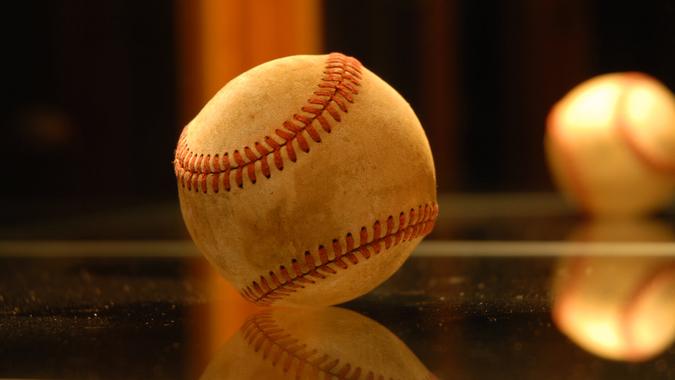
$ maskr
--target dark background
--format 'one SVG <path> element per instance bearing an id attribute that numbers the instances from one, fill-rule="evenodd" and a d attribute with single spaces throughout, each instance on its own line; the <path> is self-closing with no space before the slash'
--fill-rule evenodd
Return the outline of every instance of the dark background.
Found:
<path id="1" fill-rule="evenodd" d="M 367 1 L 324 1 L 324 50 L 351 53 L 399 90 L 412 103 L 425 127 L 435 154 L 440 192 L 512 192 L 553 191 L 543 152 L 544 120 L 550 106 L 576 84 L 598 73 L 627 70 L 645 71 L 675 89 L 675 5 L 668 0 L 636 2 L 564 0 L 536 1 Z M 0 35 L 4 96 L 0 112 L 3 146 L 0 155 L 4 168 L 0 197 L 3 226 L 10 226 L 72 215 L 164 203 L 177 204 L 171 160 L 182 122 L 180 98 L 181 90 L 176 4 L 169 1 L 99 1 L 10 2 L 3 7 Z"/>

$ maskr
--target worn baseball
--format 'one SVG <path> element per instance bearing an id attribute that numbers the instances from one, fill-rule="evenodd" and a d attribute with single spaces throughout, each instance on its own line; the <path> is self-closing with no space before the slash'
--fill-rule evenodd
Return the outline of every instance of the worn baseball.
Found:
<path id="1" fill-rule="evenodd" d="M 201 379 L 206 380 L 292 379 L 296 380 L 313 379 L 399 379 L 431 380 L 435 378 L 401 340 L 380 324 L 350 310 L 330 307 L 326 308 L 271 308 L 249 318 L 242 327 L 211 360 Z"/>
<path id="2" fill-rule="evenodd" d="M 294 56 L 273 60 L 247 71 L 225 85 L 184 129 L 179 139 L 174 162 L 181 208 L 187 228 L 198 248 L 247 299 L 258 304 L 294 304 L 327 305 L 341 303 L 368 292 L 393 274 L 432 227 L 438 213 L 434 167 L 428 141 L 418 119 L 409 105 L 395 90 L 352 57 L 335 53 L 327 55 Z"/>
<path id="3" fill-rule="evenodd" d="M 551 170 L 558 185 L 570 200 L 586 213 L 598 216 L 630 216 L 650 213 L 669 203 L 672 198 L 675 187 L 675 97 L 662 83 L 647 75 L 635 72 L 627 72 L 602 75 L 584 82 L 572 90 L 552 108 L 547 121 L 546 147 Z"/>

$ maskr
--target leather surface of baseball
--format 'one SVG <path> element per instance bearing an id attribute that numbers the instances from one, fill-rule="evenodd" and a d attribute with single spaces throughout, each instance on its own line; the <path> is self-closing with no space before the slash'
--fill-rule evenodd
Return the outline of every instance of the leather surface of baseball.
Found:
<path id="1" fill-rule="evenodd" d="M 238 332 L 232 337 L 212 360 L 202 376 L 201 380 L 220 379 L 252 380 L 257 379 L 381 379 L 422 380 L 435 378 L 401 340 L 380 324 L 348 309 L 329 307 L 325 308 L 272 308 L 249 318 Z"/>
<path id="2" fill-rule="evenodd" d="M 629 216 L 645 214 L 661 208 L 672 200 L 675 187 L 675 97 L 663 84 L 648 75 L 635 72 L 625 72 L 598 76 L 580 84 L 571 91 L 551 109 L 547 122 L 546 146 L 551 170 L 557 183 L 570 200 L 585 212 L 598 216 Z"/>
<path id="3" fill-rule="evenodd" d="M 337 53 L 327 55 L 286 57 L 265 63 L 242 74 L 223 87 L 184 129 L 179 140 L 174 163 L 182 212 L 187 227 L 197 247 L 248 300 L 260 304 L 295 304 L 328 305 L 344 302 L 368 292 L 394 273 L 424 236 L 432 229 L 437 213 L 435 175 L 431 152 L 424 131 L 410 106 L 395 90 L 353 58 Z"/>

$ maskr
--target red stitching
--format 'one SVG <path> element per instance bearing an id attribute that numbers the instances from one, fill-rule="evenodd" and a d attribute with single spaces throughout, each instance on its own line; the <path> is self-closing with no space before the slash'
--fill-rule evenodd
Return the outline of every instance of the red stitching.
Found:
<path id="1" fill-rule="evenodd" d="M 675 175 L 675 162 L 669 162 L 655 155 L 643 146 L 640 143 L 634 136 L 631 130 L 626 112 L 627 108 L 626 106 L 627 99 L 636 81 L 642 80 L 647 81 L 658 81 L 655 79 L 642 73 L 634 72 L 624 73 L 623 79 L 624 87 L 617 102 L 615 114 L 614 116 L 615 120 L 613 124 L 621 138 L 630 150 L 637 158 L 648 166 L 660 172 Z"/>
<path id="2" fill-rule="evenodd" d="M 284 373 L 290 378 L 304 378 L 306 374 L 311 378 L 322 378 L 358 380 L 385 379 L 384 375 L 339 359 L 320 352 L 315 348 L 310 347 L 279 326 L 269 311 L 265 311 L 249 318 L 241 328 L 242 334 L 246 342 L 253 347 L 254 352 L 261 353 L 263 360 L 270 360 L 273 366 L 281 365 Z"/>
<path id="3" fill-rule="evenodd" d="M 239 292 L 248 300 L 261 305 L 269 305 L 318 281 L 338 273 L 337 269 L 346 270 L 351 265 L 357 265 L 360 261 L 357 253 L 365 260 L 382 252 L 383 244 L 385 250 L 404 242 L 428 234 L 433 228 L 438 212 L 438 206 L 434 203 L 420 205 L 417 209 L 410 209 L 406 219 L 406 214 L 402 212 L 399 217 L 398 229 L 394 230 L 394 219 L 392 215 L 387 218 L 387 232 L 381 236 L 381 222 L 377 219 L 370 230 L 366 226 L 360 229 L 358 240 L 359 244 L 355 246 L 355 239 L 351 233 L 347 233 L 342 241 L 347 246 L 344 250 L 340 239 L 333 239 L 330 246 L 334 255 L 330 260 L 326 245 L 319 245 L 315 253 L 306 250 L 304 256 L 304 264 L 296 259 L 292 259 L 289 272 L 284 265 L 280 265 L 277 271 L 272 270 L 268 272 L 268 278 L 263 275 Z M 271 283 L 275 286 L 266 286 Z"/>
<path id="4" fill-rule="evenodd" d="M 230 163 L 229 152 L 210 154 L 197 153 L 191 150 L 187 141 L 187 125 L 182 131 L 175 154 L 174 165 L 176 176 L 181 186 L 187 190 L 206 193 L 211 192 L 216 193 L 221 189 L 220 182 L 224 191 L 231 191 L 229 174 L 234 173 L 234 184 L 241 189 L 245 186 L 244 178 L 248 178 L 251 184 L 255 184 L 258 179 L 256 175 L 256 163 L 260 161 L 260 171 L 266 179 L 272 175 L 267 157 L 273 155 L 274 166 L 280 171 L 284 169 L 284 160 L 280 150 L 285 146 L 288 159 L 293 163 L 298 159 L 294 144 L 303 152 L 310 153 L 310 140 L 317 144 L 322 141 L 321 132 L 330 133 L 334 127 L 334 123 L 339 123 L 342 119 L 341 112 L 346 114 L 357 93 L 361 78 L 361 64 L 355 58 L 332 52 L 328 56 L 320 83 L 305 105 L 300 108 L 300 112 L 294 114 L 270 135 L 264 137 L 250 146 L 245 146 L 232 152 L 234 163 Z M 315 120 L 321 128 L 314 126 Z M 214 176 L 209 182 L 208 176 Z M 220 157 L 223 161 L 221 166 Z"/>

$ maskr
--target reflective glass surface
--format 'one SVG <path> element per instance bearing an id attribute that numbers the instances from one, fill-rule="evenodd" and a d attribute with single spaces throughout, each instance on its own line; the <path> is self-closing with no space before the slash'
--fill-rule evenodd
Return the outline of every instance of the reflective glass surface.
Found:
<path id="1" fill-rule="evenodd" d="M 0 378 L 105 379 L 293 379 L 297 378 L 494 379 L 662 379 L 675 378 L 675 316 L 675 248 L 671 216 L 645 221 L 590 222 L 567 216 L 499 215 L 499 205 L 490 207 L 493 217 L 441 218 L 435 231 L 393 277 L 367 295 L 334 308 L 304 309 L 256 308 L 243 301 L 186 240 L 0 241 Z M 455 215 L 462 215 L 461 209 L 449 207 Z"/>

